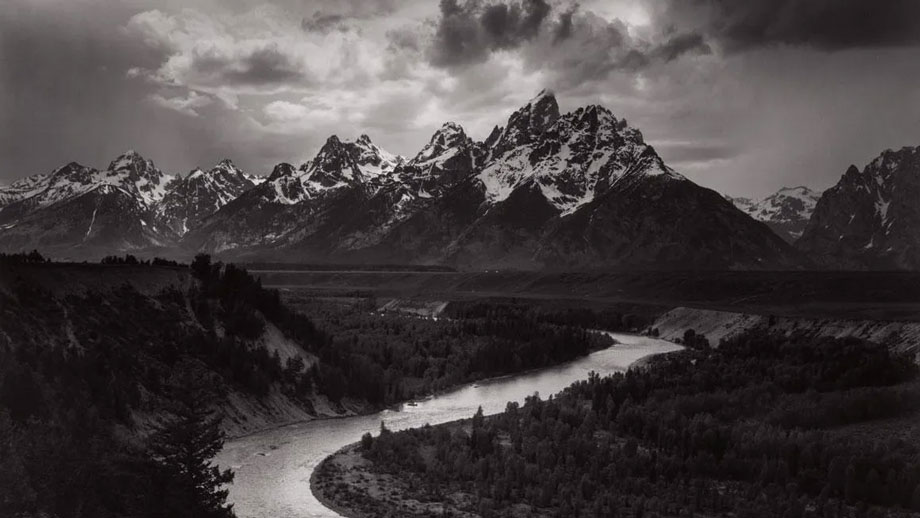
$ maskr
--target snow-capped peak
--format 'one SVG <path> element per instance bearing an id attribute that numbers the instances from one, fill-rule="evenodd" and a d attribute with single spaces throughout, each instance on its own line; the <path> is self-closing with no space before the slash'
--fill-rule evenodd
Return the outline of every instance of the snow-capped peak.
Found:
<path id="1" fill-rule="evenodd" d="M 76 162 L 71 162 L 55 170 L 51 174 L 52 182 L 55 182 L 64 180 L 79 181 L 82 183 L 88 181 L 94 170 L 88 167 L 82 165 Z"/>
<path id="2" fill-rule="evenodd" d="M 166 195 L 158 206 L 158 212 L 166 226 L 179 235 L 184 235 L 190 228 L 194 228 L 202 219 L 218 210 L 235 199 L 255 185 L 244 172 L 239 169 L 228 159 L 224 159 L 207 171 L 197 168 L 184 178 L 177 179 L 169 184 Z"/>
<path id="3" fill-rule="evenodd" d="M 784 186 L 773 195 L 770 197 L 790 197 L 804 200 L 809 203 L 820 197 L 820 193 L 813 190 L 805 186 L 787 187 Z"/>
<path id="4" fill-rule="evenodd" d="M 189 172 L 189 173 L 185 178 L 186 180 L 190 180 L 198 177 L 202 177 L 208 175 L 205 171 L 200 168 L 196 167 L 196 168 Z"/>
<path id="5" fill-rule="evenodd" d="M 296 174 L 298 170 L 292 164 L 283 162 L 274 166 L 272 171 L 266 180 L 267 181 L 272 181 L 279 178 L 284 177 L 292 176 Z M 308 164 L 304 164 L 305 167 Z"/>
<path id="6" fill-rule="evenodd" d="M 126 191 L 139 197 L 147 207 L 151 208 L 162 200 L 166 193 L 166 185 L 174 178 L 158 170 L 152 161 L 143 157 L 134 150 L 128 150 L 111 162 L 107 170 L 97 176 L 97 183 L 119 187 Z"/>
<path id="7" fill-rule="evenodd" d="M 413 165 L 424 167 L 436 162 L 441 163 L 446 160 L 472 145 L 472 142 L 466 134 L 461 126 L 452 122 L 447 122 L 433 134 L 430 140 L 425 146 L 409 163 Z"/>
<path id="8" fill-rule="evenodd" d="M 783 187 L 776 192 L 759 200 L 754 200 L 747 198 L 728 198 L 735 206 L 755 219 L 768 224 L 778 235 L 791 242 L 801 236 L 815 208 L 821 193 L 815 191 L 804 186 Z"/>
<path id="9" fill-rule="evenodd" d="M 386 174 L 392 173 L 396 167 L 403 161 L 402 157 L 389 153 L 373 143 L 367 134 L 363 134 L 353 143 L 345 142 L 352 147 L 351 154 L 361 174 L 365 177 L 374 177 Z"/>
<path id="10" fill-rule="evenodd" d="M 537 96 L 532 99 L 524 106 L 516 111 L 510 116 L 507 124 L 491 146 L 489 153 L 491 157 L 498 157 L 517 147 L 528 144 L 539 138 L 560 116 L 558 105 L 554 96 L 549 90 L 542 90 Z"/>
<path id="11" fill-rule="evenodd" d="M 131 149 L 120 155 L 109 164 L 107 170 L 114 171 L 124 170 L 141 165 L 145 166 L 149 163 L 152 167 L 152 162 L 143 158 L 137 151 Z"/>
<path id="12" fill-rule="evenodd" d="M 390 174 L 403 162 L 402 158 L 386 151 L 374 144 L 365 133 L 354 141 L 342 141 L 335 135 L 329 137 L 314 159 L 303 167 L 308 180 L 327 188 L 341 186 L 356 182 L 362 183 L 366 181 Z"/>
<path id="13" fill-rule="evenodd" d="M 101 171 L 72 162 L 54 170 L 50 174 L 35 177 L 27 183 L 8 189 L 10 195 L 4 196 L 8 202 L 29 199 L 32 206 L 38 209 L 50 206 L 66 200 L 72 199 L 97 189 L 105 193 L 121 192 L 134 197 L 145 210 L 152 209 L 163 199 L 167 191 L 167 186 L 174 177 L 162 173 L 150 160 L 146 160 L 133 150 L 129 150 L 110 162 L 107 170 Z"/>
<path id="14" fill-rule="evenodd" d="M 548 90 L 542 90 L 539 94 L 528 103 L 522 110 L 528 112 L 531 132 L 542 132 L 558 119 L 560 115 L 559 108 L 554 94 Z"/>
<path id="15" fill-rule="evenodd" d="M 543 88 L 533 98 L 528 101 L 527 105 L 535 105 L 539 104 L 545 100 L 551 100 L 554 104 L 556 101 L 554 92 L 550 89 Z"/>
<path id="16" fill-rule="evenodd" d="M 608 109 L 593 104 L 559 116 L 555 100 L 550 93 L 542 92 L 534 100 L 514 114 L 500 136 L 495 138 L 495 130 L 486 142 L 494 142 L 485 161 L 485 167 L 478 176 L 486 190 L 487 199 L 493 203 L 506 199 L 514 190 L 528 182 L 535 183 L 546 199 L 564 215 L 569 214 L 593 200 L 597 194 L 606 191 L 623 177 L 658 176 L 662 175 L 675 180 L 684 180 L 681 176 L 666 166 L 651 146 L 645 143 L 640 132 L 628 126 L 625 120 L 616 118 Z"/>

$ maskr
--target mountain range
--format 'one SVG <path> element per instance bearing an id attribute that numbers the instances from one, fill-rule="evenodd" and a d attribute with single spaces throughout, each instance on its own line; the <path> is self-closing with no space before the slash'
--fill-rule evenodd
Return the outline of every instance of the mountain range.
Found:
<path id="1" fill-rule="evenodd" d="M 166 174 L 134 151 L 123 154 L 102 171 L 71 163 L 48 174 L 28 177 L 0 189 L 0 250 L 37 249 L 65 258 L 91 258 L 124 251 L 185 257 L 201 251 L 236 260 L 349 263 L 398 263 L 443 264 L 461 268 L 558 269 L 660 268 L 701 269 L 784 269 L 835 264 L 830 260 L 839 250 L 827 249 L 809 217 L 817 195 L 804 188 L 786 189 L 760 202 L 727 198 L 689 180 L 668 166 L 637 129 L 601 106 L 591 105 L 561 115 L 553 94 L 544 90 L 481 141 L 470 138 L 459 124 L 445 122 L 415 156 L 403 157 L 382 150 L 366 134 L 349 141 L 331 135 L 312 160 L 299 165 L 280 163 L 265 177 L 250 176 L 225 159 L 209 170 L 196 169 L 183 176 Z M 815 217 L 830 219 L 835 208 L 822 200 L 815 208 Z M 872 267 L 876 264 L 857 258 L 840 263 L 850 267 Z"/>
<path id="2" fill-rule="evenodd" d="M 790 243 L 794 243 L 803 233 L 806 227 L 821 194 L 803 186 L 790 188 L 786 187 L 762 199 L 758 200 L 741 197 L 726 197 L 740 209 L 756 220 L 764 222 L 776 233 Z"/>

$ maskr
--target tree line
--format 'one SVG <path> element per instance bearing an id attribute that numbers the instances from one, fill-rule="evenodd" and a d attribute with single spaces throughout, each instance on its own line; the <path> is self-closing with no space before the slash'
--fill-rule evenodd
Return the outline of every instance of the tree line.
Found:
<path id="1" fill-rule="evenodd" d="M 411 479 L 418 499 L 432 499 L 459 490 L 474 496 L 466 510 L 486 516 L 518 516 L 523 505 L 532 516 L 588 517 L 709 515 L 750 517 L 787 516 L 905 516 L 920 511 L 920 445 L 911 439 L 911 420 L 918 410 L 917 368 L 910 357 L 894 354 L 881 345 L 858 340 L 775 335 L 762 328 L 711 347 L 695 333 L 686 335 L 698 348 L 656 358 L 647 367 L 605 377 L 594 374 L 546 401 L 532 396 L 521 406 L 511 402 L 504 413 L 483 419 L 481 412 L 462 426 L 437 426 L 364 438 L 363 453 L 379 471 Z M 882 419 L 887 432 L 871 430 Z"/>

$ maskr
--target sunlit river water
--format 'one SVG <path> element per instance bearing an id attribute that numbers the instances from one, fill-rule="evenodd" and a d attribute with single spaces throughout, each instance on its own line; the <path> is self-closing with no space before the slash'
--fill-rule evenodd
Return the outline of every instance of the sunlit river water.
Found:
<path id="1" fill-rule="evenodd" d="M 633 363 L 649 355 L 678 350 L 679 346 L 659 339 L 625 334 L 609 333 L 619 344 L 566 364 L 541 370 L 472 384 L 417 402 L 416 406 L 405 405 L 370 415 L 313 421 L 286 426 L 228 441 L 216 460 L 220 467 L 232 467 L 236 474 L 229 497 L 239 518 L 340 517 L 317 501 L 310 491 L 309 480 L 314 468 L 326 457 L 343 447 L 358 440 L 366 432 L 377 433 L 382 420 L 391 431 L 470 418 L 480 405 L 487 415 L 501 412 L 509 401 L 523 402 L 524 398 L 537 392 L 543 397 L 559 392 L 575 381 L 587 378 L 589 372 L 594 371 L 602 375 L 624 370 Z"/>

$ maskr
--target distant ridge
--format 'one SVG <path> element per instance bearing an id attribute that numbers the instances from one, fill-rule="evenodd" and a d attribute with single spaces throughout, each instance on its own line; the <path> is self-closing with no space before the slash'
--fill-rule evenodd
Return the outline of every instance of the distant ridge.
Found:
<path id="1" fill-rule="evenodd" d="M 746 198 L 734 198 L 728 197 L 737 207 L 755 219 L 764 222 L 780 236 L 790 243 L 794 243 L 802 235 L 821 194 L 803 186 L 785 187 L 761 200 L 756 201 Z"/>

